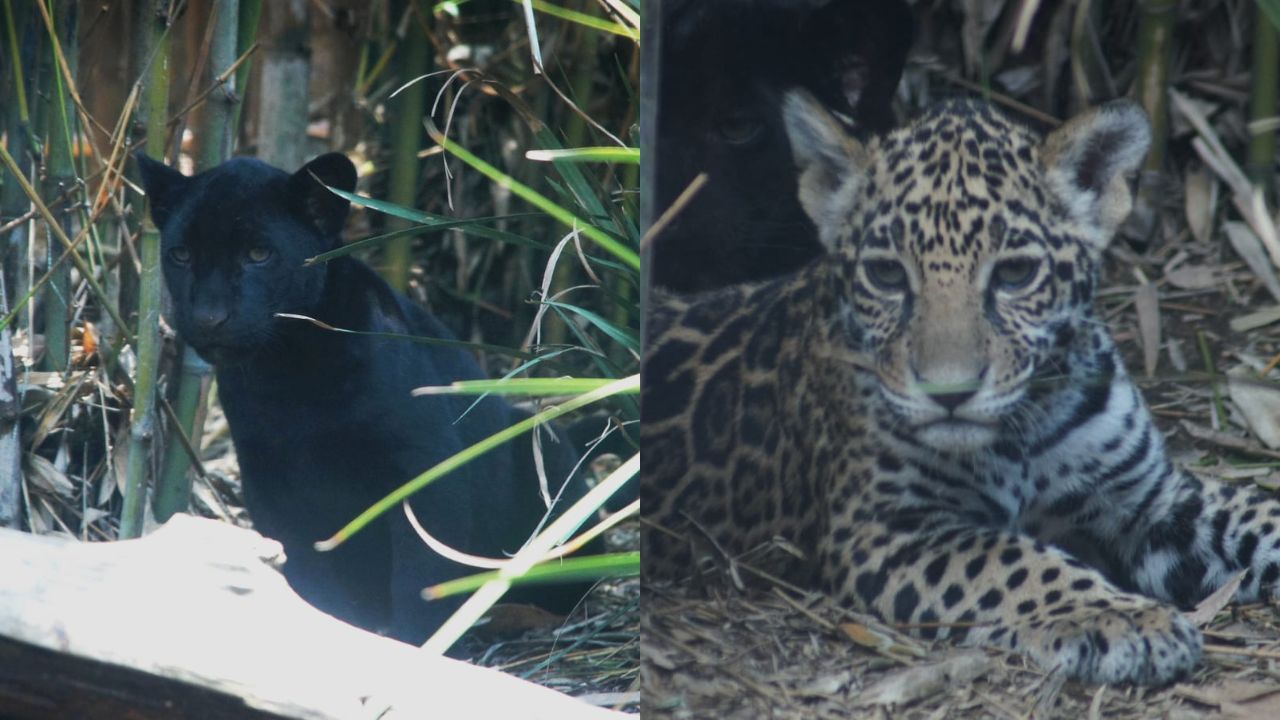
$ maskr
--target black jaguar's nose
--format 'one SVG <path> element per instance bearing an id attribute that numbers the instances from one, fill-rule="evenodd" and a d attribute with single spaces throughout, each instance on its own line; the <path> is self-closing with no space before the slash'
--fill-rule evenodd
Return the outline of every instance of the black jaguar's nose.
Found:
<path id="1" fill-rule="evenodd" d="M 192 321 L 196 328 L 202 332 L 208 332 L 217 329 L 227 321 L 229 314 L 225 308 L 198 308 L 193 311 Z"/>

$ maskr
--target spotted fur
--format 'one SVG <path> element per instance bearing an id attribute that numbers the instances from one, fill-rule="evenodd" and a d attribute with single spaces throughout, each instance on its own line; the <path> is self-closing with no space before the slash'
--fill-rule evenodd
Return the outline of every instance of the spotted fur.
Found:
<path id="1" fill-rule="evenodd" d="M 821 231 L 827 254 L 791 277 L 694 296 L 654 295 L 644 375 L 644 511 L 651 525 L 643 549 L 646 579 L 685 575 L 696 557 L 712 547 L 789 580 L 819 586 L 850 607 L 868 610 L 928 637 L 949 637 L 1026 652 L 1044 666 L 1092 682 L 1165 683 L 1191 670 L 1201 654 L 1201 634 L 1181 613 L 1241 568 L 1251 570 L 1236 595 L 1244 602 L 1273 596 L 1280 580 L 1280 503 L 1260 491 L 1201 481 L 1175 467 L 1092 302 L 1103 250 L 1131 207 L 1126 175 L 1138 167 L 1149 143 L 1146 119 L 1133 103 L 1117 102 L 1086 112 L 1043 139 L 983 103 L 943 103 L 905 127 L 865 144 L 848 137 L 814 100 L 795 92 L 785 101 L 788 129 L 800 172 L 800 200 Z"/>

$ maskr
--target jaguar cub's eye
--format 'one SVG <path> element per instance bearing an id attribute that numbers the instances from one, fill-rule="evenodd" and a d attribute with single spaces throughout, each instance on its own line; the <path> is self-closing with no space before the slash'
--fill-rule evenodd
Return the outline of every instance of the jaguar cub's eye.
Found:
<path id="1" fill-rule="evenodd" d="M 884 290 L 899 291 L 906 289 L 908 285 L 907 270 L 900 261 L 889 259 L 876 259 L 865 262 L 864 271 L 871 283 Z"/>
<path id="2" fill-rule="evenodd" d="M 722 138 L 729 143 L 735 145 L 745 145 L 757 139 L 763 130 L 763 122 L 749 115 L 731 115 L 720 120 L 717 129 Z"/>
<path id="3" fill-rule="evenodd" d="M 993 271 L 993 284 L 1001 290 L 1015 290 L 1023 288 L 1035 278 L 1041 262 L 1036 258 L 1020 257 L 1001 261 L 997 263 Z"/>
<path id="4" fill-rule="evenodd" d="M 273 252 L 268 248 L 262 247 L 252 247 L 247 251 L 247 256 L 250 261 L 256 263 L 260 263 L 264 262 L 270 258 Z"/>
<path id="5" fill-rule="evenodd" d="M 171 261 L 180 265 L 185 265 L 189 263 L 191 259 L 191 253 L 189 249 L 180 246 L 169 249 L 168 255 Z"/>

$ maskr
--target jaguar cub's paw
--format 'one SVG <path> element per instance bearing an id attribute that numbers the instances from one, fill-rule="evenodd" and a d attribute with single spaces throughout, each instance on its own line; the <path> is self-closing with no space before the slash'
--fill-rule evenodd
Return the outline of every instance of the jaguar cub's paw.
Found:
<path id="1" fill-rule="evenodd" d="M 1150 602 L 1126 608 L 1090 609 L 1049 621 L 1040 628 L 1033 654 L 1041 664 L 1050 669 L 1060 668 L 1071 676 L 1090 683 L 1111 683 L 1130 682 L 1153 685 L 1165 684 L 1181 677 L 1195 666 L 1202 652 L 1202 637 L 1199 629 L 1173 607 Z"/>

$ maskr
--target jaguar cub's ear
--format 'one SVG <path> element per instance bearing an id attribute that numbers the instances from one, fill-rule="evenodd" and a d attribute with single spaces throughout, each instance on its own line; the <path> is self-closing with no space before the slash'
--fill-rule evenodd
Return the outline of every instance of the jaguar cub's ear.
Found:
<path id="1" fill-rule="evenodd" d="M 1126 176 L 1137 170 L 1145 157 L 1150 144 L 1150 128 L 1145 114 L 1137 103 L 1127 100 L 1116 100 L 1078 115 L 1047 136 L 1041 148 L 1041 157 L 1051 189 L 1067 206 L 1068 211 L 1077 221 L 1100 230 L 1099 244 L 1105 245 L 1130 212 L 1132 205 L 1131 193 Z"/>
<path id="2" fill-rule="evenodd" d="M 329 153 L 316 158 L 308 163 L 290 177 L 289 190 L 298 211 L 318 228 L 327 237 L 336 239 L 341 232 L 349 210 L 349 201 L 330 191 L 326 186 L 335 188 L 349 193 L 354 192 L 357 178 L 355 167 L 347 157 L 340 153 Z"/>
<path id="3" fill-rule="evenodd" d="M 870 167 L 870 158 L 864 146 L 848 134 L 838 121 L 806 90 L 796 89 L 788 92 L 784 100 L 783 114 L 793 158 L 799 172 L 798 183 L 799 201 L 818 229 L 820 239 L 828 251 L 833 251 L 841 240 L 841 228 L 846 226 Z"/>
<path id="4" fill-rule="evenodd" d="M 179 171 L 149 157 L 142 153 L 137 153 L 134 157 L 138 165 L 144 190 L 149 201 L 150 215 L 157 228 L 162 228 L 173 210 L 181 200 L 191 183 L 191 179 L 185 176 Z"/>

